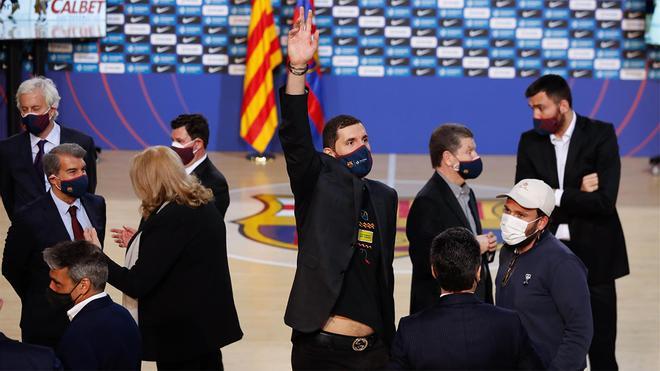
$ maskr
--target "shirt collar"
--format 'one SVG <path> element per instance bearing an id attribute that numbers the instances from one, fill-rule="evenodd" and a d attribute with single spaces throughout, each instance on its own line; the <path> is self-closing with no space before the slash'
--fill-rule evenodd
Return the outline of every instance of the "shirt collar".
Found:
<path id="1" fill-rule="evenodd" d="M 63 216 L 67 214 L 71 206 L 76 206 L 79 210 L 83 207 L 79 198 L 76 198 L 74 202 L 71 204 L 69 204 L 57 197 L 54 193 L 51 186 L 50 194 L 61 216 Z"/>
<path id="2" fill-rule="evenodd" d="M 56 146 L 60 143 L 60 135 L 61 129 L 58 124 L 54 122 L 53 128 L 45 139 L 48 142 Z M 31 133 L 29 133 L 31 145 L 32 148 L 37 146 L 38 142 L 42 140 L 41 138 Z"/>
<path id="3" fill-rule="evenodd" d="M 89 303 L 94 300 L 107 296 L 107 292 L 101 292 L 90 297 L 77 304 L 67 311 L 67 315 L 68 315 L 70 321 L 72 321 L 75 316 Z"/>
<path id="4" fill-rule="evenodd" d="M 193 163 L 187 167 L 185 169 L 188 175 L 192 174 L 193 171 L 208 157 L 206 153 L 204 156 L 197 161 Z"/>
<path id="5" fill-rule="evenodd" d="M 559 142 L 565 142 L 569 141 L 575 128 L 577 114 L 573 111 L 572 110 L 573 115 L 572 119 L 569 125 L 569 126 L 561 138 L 558 137 L 554 134 L 550 134 L 550 138 L 552 143 Z"/>
<path id="6" fill-rule="evenodd" d="M 449 181 L 440 171 L 436 171 L 448 185 L 453 193 L 457 199 L 461 196 L 469 195 L 470 189 L 466 182 L 462 184 L 464 185 L 459 186 L 454 183 Z"/>

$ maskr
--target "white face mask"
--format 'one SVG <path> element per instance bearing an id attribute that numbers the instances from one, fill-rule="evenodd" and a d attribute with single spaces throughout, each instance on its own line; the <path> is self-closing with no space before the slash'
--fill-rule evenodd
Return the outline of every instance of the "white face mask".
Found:
<path id="1" fill-rule="evenodd" d="M 503 241 L 508 245 L 514 245 L 518 244 L 522 242 L 529 237 L 525 233 L 529 224 L 534 222 L 542 217 L 538 218 L 529 222 L 512 216 L 508 214 L 503 214 L 501 220 L 501 229 Z"/>

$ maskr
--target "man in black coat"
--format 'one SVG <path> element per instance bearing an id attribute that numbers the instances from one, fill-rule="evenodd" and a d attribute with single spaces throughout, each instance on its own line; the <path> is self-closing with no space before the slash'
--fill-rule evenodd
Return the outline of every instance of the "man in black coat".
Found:
<path id="1" fill-rule="evenodd" d="M 76 144 L 66 143 L 52 149 L 43 159 L 45 172 L 51 185 L 50 191 L 28 204 L 16 214 L 7 234 L 2 264 L 2 273 L 12 286 L 22 301 L 21 322 L 22 338 L 24 342 L 55 347 L 68 324 L 65 307 L 49 300 L 48 292 L 49 278 L 49 270 L 42 258 L 42 250 L 63 241 L 84 239 L 83 232 L 85 228 L 96 228 L 102 242 L 105 231 L 106 215 L 106 205 L 102 197 L 87 193 L 87 177 L 85 173 L 85 150 Z"/>
<path id="2" fill-rule="evenodd" d="M 0 331 L 0 370 L 26 370 L 30 369 L 35 370 L 62 370 L 62 365 L 51 348 L 42 346 L 28 344 L 24 344 L 18 341 L 8 338 Z M 0 310 L 3 305 L 3 300 L 0 298 Z"/>
<path id="3" fill-rule="evenodd" d="M 57 354 L 66 369 L 71 370 L 139 370 L 141 365 L 141 344 L 139 330 L 134 320 L 125 308 L 113 302 L 104 290 L 108 274 L 108 267 L 104 255 L 98 247 L 88 241 L 66 241 L 44 250 L 43 258 L 50 269 L 50 289 L 72 306 L 66 313 L 71 322 L 61 339 L 57 348 Z"/>
<path id="4" fill-rule="evenodd" d="M 53 80 L 40 76 L 25 81 L 19 86 L 16 96 L 16 102 L 22 116 L 22 120 L 25 131 L 0 141 L 0 194 L 7 214 L 12 221 L 19 209 L 45 193 L 50 186 L 44 175 L 42 164 L 43 155 L 61 143 L 78 143 L 86 152 L 85 159 L 88 182 L 87 192 L 94 193 L 96 186 L 96 157 L 95 146 L 92 138 L 78 131 L 61 126 L 55 121 L 58 115 L 60 97 Z"/>
<path id="5" fill-rule="evenodd" d="M 562 77 L 555 75 L 547 75 L 538 79 L 530 85 L 525 93 L 533 113 L 535 129 L 522 133 L 517 152 L 516 182 L 526 178 L 536 178 L 544 181 L 555 190 L 555 210 L 552 215 L 550 230 L 581 259 L 588 269 L 588 281 L 593 314 L 594 332 L 589 354 L 590 364 L 593 370 L 618 368 L 615 356 L 616 329 L 617 325 L 615 279 L 630 274 L 624 236 L 616 208 L 621 168 L 617 139 L 613 125 L 578 115 L 573 111 L 570 87 Z"/>
<path id="6" fill-rule="evenodd" d="M 467 369 L 479 370 L 492 369 L 509 370 L 518 369 L 539 369 L 543 366 L 531 343 L 527 333 L 517 313 L 485 303 L 476 296 L 475 292 L 482 268 L 480 247 L 471 230 L 461 227 L 452 227 L 439 234 L 433 241 L 430 249 L 431 271 L 440 288 L 435 295 L 440 298 L 431 306 L 417 313 L 401 319 L 392 347 L 392 357 L 388 368 L 409 370 L 414 369 L 452 370 Z"/>
<path id="7" fill-rule="evenodd" d="M 465 126 L 453 124 L 445 124 L 435 129 L 430 138 L 429 149 L 432 166 L 436 171 L 415 198 L 409 213 L 406 226 L 406 231 L 409 242 L 409 253 L 413 268 L 411 291 L 410 314 L 415 313 L 433 304 L 437 298 L 437 282 L 431 274 L 429 255 L 432 240 L 439 233 L 451 227 L 464 227 L 472 231 L 479 242 L 482 255 L 481 280 L 476 290 L 476 295 L 487 303 L 493 303 L 492 282 L 488 264 L 494 253 L 497 241 L 493 233 L 483 234 L 475 195 L 466 182 L 467 179 L 474 179 L 480 175 L 482 168 L 481 160 L 477 153 L 473 133 Z"/>
<path id="8" fill-rule="evenodd" d="M 227 182 L 224 176 L 214 165 L 208 157 L 206 150 L 209 140 L 209 129 L 207 121 L 205 117 L 199 114 L 181 114 L 171 122 L 172 149 L 180 155 L 188 174 L 194 174 L 200 180 L 201 184 L 212 190 L 214 197 L 214 203 L 221 215 L 223 220 L 230 202 Z"/>
<path id="9" fill-rule="evenodd" d="M 397 195 L 395 190 L 379 182 L 364 178 L 371 168 L 371 155 L 366 130 L 360 121 L 347 115 L 340 115 L 327 122 L 323 133 L 324 153 L 315 152 L 308 119 L 304 71 L 318 47 L 318 32 L 311 34 L 311 12 L 306 21 L 302 8 L 299 17 L 289 35 L 289 72 L 286 88 L 280 92 L 283 119 L 279 132 L 295 202 L 295 213 L 298 238 L 298 251 L 297 268 L 285 315 L 285 323 L 293 328 L 292 369 L 382 368 L 387 363 L 389 346 L 394 332 L 393 272 L 394 240 L 396 229 Z"/>

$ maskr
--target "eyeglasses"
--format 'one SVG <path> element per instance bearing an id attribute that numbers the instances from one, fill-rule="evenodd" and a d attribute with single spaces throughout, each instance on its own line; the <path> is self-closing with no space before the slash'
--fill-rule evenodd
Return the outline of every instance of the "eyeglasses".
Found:
<path id="1" fill-rule="evenodd" d="M 521 254 L 516 252 L 515 251 L 512 259 L 509 263 L 508 267 L 505 273 L 501 283 L 501 287 L 505 287 L 508 283 L 510 279 L 514 269 L 515 264 L 518 258 Z"/>

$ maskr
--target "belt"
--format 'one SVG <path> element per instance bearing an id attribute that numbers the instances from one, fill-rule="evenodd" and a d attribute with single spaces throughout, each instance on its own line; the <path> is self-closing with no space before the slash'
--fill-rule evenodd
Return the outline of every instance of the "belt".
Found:
<path id="1" fill-rule="evenodd" d="M 314 334 L 309 337 L 310 341 L 318 345 L 331 348 L 338 350 L 352 350 L 356 352 L 361 352 L 375 346 L 378 340 L 378 336 L 376 334 L 360 337 L 356 337 L 336 334 L 323 331 Z"/>

